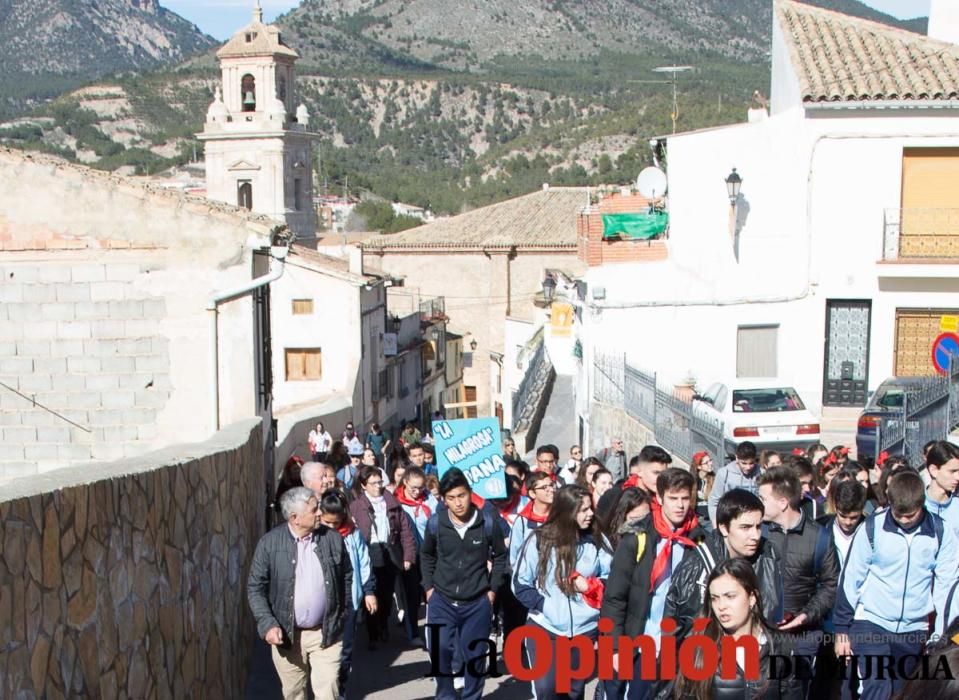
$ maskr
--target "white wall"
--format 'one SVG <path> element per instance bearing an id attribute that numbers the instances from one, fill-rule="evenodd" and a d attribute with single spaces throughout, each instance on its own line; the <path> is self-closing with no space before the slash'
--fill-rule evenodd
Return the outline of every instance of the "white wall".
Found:
<path id="1" fill-rule="evenodd" d="M 873 299 L 870 353 L 869 390 L 892 373 L 895 308 L 955 306 L 959 268 L 951 279 L 901 279 L 887 278 L 897 266 L 881 265 L 884 208 L 899 207 L 902 149 L 909 146 L 959 146 L 959 118 L 944 110 L 931 117 L 919 112 L 891 116 L 833 113 L 802 118 L 800 110 L 788 110 L 763 122 L 674 137 L 668 141 L 671 224 L 668 261 L 607 266 L 589 273 L 589 283 L 607 287 L 606 305 L 634 306 L 585 314 L 584 341 L 626 352 L 633 362 L 674 381 L 690 370 L 703 382 L 735 376 L 736 328 L 740 325 L 779 323 L 779 376 L 795 386 L 810 405 L 821 403 L 826 301 L 830 299 Z M 723 179 L 735 165 L 744 179 L 739 209 L 741 226 L 739 263 L 733 256 L 728 230 L 729 205 Z"/>
<path id="2" fill-rule="evenodd" d="M 314 271 L 292 254 L 288 260 L 284 275 L 272 284 L 271 309 L 273 329 L 274 408 L 278 411 L 293 405 L 323 400 L 334 394 L 352 397 L 360 362 L 360 318 L 359 293 L 355 283 Z M 288 381 L 286 377 L 285 350 L 289 348 L 307 348 L 318 347 L 322 349 L 322 378 L 318 380 L 302 380 Z M 292 315 L 292 299 L 313 299 L 313 315 Z"/>

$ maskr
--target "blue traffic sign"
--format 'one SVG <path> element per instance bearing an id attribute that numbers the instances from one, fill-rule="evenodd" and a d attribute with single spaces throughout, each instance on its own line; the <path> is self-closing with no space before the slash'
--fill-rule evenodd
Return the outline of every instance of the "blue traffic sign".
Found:
<path id="1" fill-rule="evenodd" d="M 955 356 L 959 356 L 959 335 L 951 332 L 945 332 L 938 335 L 935 340 L 932 347 L 932 362 L 937 372 L 945 374 L 949 371 L 950 355 Z"/>

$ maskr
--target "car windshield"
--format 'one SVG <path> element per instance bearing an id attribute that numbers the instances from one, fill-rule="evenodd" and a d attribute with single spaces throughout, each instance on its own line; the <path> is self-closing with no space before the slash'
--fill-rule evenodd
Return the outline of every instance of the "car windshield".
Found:
<path id="1" fill-rule="evenodd" d="M 733 390 L 733 412 L 779 412 L 804 410 L 804 406 L 800 398 L 794 389 L 790 387 L 783 387 L 779 388 L 755 389 Z"/>
<path id="2" fill-rule="evenodd" d="M 877 400 L 877 406 L 884 408 L 902 408 L 905 392 L 898 390 L 896 391 L 888 391 Z"/>

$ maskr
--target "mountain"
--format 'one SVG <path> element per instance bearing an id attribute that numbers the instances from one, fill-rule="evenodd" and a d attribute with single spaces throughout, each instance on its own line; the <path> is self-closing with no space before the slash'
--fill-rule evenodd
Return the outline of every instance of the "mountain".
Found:
<path id="1" fill-rule="evenodd" d="M 286 43 L 299 51 L 297 90 L 311 114 L 310 128 L 322 136 L 316 151 L 320 190 L 340 191 L 345 182 L 391 200 L 402 200 L 448 214 L 528 192 L 546 182 L 575 185 L 630 182 L 650 159 L 647 139 L 671 131 L 671 85 L 652 69 L 669 63 L 692 64 L 696 70 L 678 76 L 678 130 L 743 121 L 752 91 L 768 89 L 772 0 L 304 0 L 301 6 L 278 20 Z M 182 164 L 203 151 L 193 134 L 200 131 L 219 76 L 211 51 L 173 69 L 123 76 L 67 94 L 24 118 L 0 126 L 0 144 L 53 152 L 102 168 L 145 174 Z M 816 0 L 818 4 L 913 29 L 854 0 Z"/>
<path id="2" fill-rule="evenodd" d="M 278 20 L 292 45 L 297 46 L 307 63 L 341 67 L 349 60 L 360 64 L 379 59 L 389 64 L 397 58 L 448 69 L 482 72 L 492 60 L 534 56 L 548 60 L 587 60 L 605 51 L 628 54 L 697 57 L 713 55 L 740 62 L 766 61 L 769 48 L 772 13 L 772 0 L 304 0 L 299 6 Z M 915 31 L 925 29 L 922 20 L 903 22 L 875 10 L 856 0 L 812 0 L 812 4 Z"/>
<path id="3" fill-rule="evenodd" d="M 147 71 L 181 62 L 190 56 L 210 50 L 217 42 L 199 31 L 196 26 L 160 6 L 157 0 L 0 0 L 0 65 L 4 66 L 0 83 L 0 114 L 104 76 L 124 71 Z"/>

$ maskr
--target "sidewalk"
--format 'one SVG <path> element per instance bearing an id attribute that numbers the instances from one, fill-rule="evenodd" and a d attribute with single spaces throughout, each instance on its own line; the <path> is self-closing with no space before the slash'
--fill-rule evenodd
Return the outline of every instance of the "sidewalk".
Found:
<path id="1" fill-rule="evenodd" d="M 560 454 L 559 466 L 563 465 L 569 457 L 569 447 L 577 442 L 578 437 L 573 389 L 573 376 L 557 375 L 555 379 L 536 441 L 536 445 L 553 444 L 559 448 Z M 526 455 L 527 461 L 535 458 L 535 447 Z"/>

